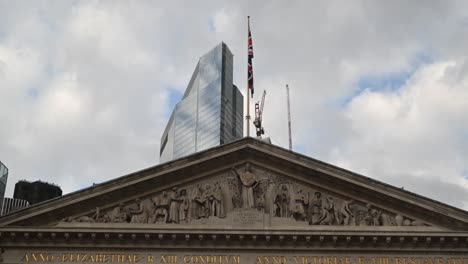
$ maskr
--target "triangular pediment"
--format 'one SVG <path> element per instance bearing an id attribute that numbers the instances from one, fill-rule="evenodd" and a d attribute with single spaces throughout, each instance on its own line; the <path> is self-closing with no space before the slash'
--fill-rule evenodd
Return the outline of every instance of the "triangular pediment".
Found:
<path id="1" fill-rule="evenodd" d="M 190 156 L 133 173 L 5 216 L 0 219 L 0 226 L 46 226 L 69 227 L 77 226 L 119 228 L 150 228 L 156 226 L 160 228 L 234 229 L 238 228 L 262 230 L 266 229 L 323 230 L 332 228 L 336 230 L 369 230 L 392 231 L 418 230 L 425 231 L 468 231 L 468 213 L 464 211 L 310 158 L 251 138 L 246 138 L 236 142 L 207 150 Z"/>

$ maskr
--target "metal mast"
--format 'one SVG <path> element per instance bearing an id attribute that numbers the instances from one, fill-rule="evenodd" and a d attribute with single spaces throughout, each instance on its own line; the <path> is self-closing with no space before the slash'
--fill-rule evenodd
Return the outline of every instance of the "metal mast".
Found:
<path id="1" fill-rule="evenodd" d="M 287 102 L 288 120 L 288 124 L 289 142 L 289 150 L 292 151 L 292 141 L 291 124 L 291 120 L 290 107 L 290 103 L 289 88 L 288 84 L 286 84 L 287 96 Z"/>
<path id="2" fill-rule="evenodd" d="M 247 77 L 247 89 L 246 93 L 247 99 L 247 110 L 246 121 L 247 137 L 251 136 L 250 135 L 250 101 L 249 94 L 250 92 L 249 80 Z M 250 37 L 250 16 L 246 17 L 248 18 L 248 40 Z M 248 44 L 248 53 L 249 51 L 250 46 Z"/>
<path id="3" fill-rule="evenodd" d="M 263 111 L 266 93 L 265 89 L 262 96 L 261 103 L 259 102 L 258 101 L 255 105 L 255 118 L 254 122 L 253 122 L 256 128 L 256 132 L 257 138 L 261 138 L 261 134 L 262 136 L 264 133 L 264 129 L 262 125 Z"/>

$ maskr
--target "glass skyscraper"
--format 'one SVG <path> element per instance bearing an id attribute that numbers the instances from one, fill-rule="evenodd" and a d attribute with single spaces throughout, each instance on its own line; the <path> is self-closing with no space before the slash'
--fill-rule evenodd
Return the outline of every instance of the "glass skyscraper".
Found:
<path id="1" fill-rule="evenodd" d="M 175 106 L 161 139 L 160 150 L 160 162 L 164 162 L 181 157 L 212 147 L 231 142 L 243 137 L 243 97 L 240 91 L 233 83 L 233 55 L 225 43 L 221 43 L 200 58 L 181 101 Z"/>
<path id="2" fill-rule="evenodd" d="M 4 199 L 6 188 L 7 181 L 8 177 L 8 169 L 0 160 L 0 211 L 1 211 L 3 204 L 2 204 Z"/>

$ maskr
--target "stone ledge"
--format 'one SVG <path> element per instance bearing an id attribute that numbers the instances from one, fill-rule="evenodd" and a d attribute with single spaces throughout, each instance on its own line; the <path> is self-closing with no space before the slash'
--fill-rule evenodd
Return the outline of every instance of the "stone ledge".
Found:
<path id="1" fill-rule="evenodd" d="M 394 232 L 348 231 L 294 231 L 282 230 L 270 231 L 260 230 L 256 231 L 248 230 L 168 230 L 146 229 L 81 229 L 77 228 L 69 229 L 47 228 L 39 229 L 17 228 L 3 228 L 0 233 L 0 247 L 7 247 L 106 247 L 129 248 L 171 248 L 175 247 L 198 248 L 263 249 L 299 249 L 342 250 L 403 250 L 423 252 L 428 250 L 465 252 L 468 247 L 468 232 L 412 232 L 408 231 Z"/>

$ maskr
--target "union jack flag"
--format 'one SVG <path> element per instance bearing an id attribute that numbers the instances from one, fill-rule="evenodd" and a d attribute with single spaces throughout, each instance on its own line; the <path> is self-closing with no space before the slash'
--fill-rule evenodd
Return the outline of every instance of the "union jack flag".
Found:
<path id="1" fill-rule="evenodd" d="M 248 20 L 248 88 L 251 92 L 251 98 L 253 98 L 254 91 L 253 74 L 252 60 L 254 56 L 253 54 L 253 50 L 252 39 L 250 28 L 250 23 Z"/>

